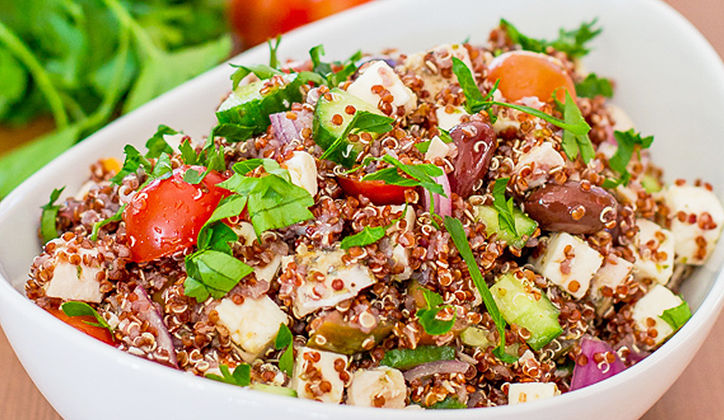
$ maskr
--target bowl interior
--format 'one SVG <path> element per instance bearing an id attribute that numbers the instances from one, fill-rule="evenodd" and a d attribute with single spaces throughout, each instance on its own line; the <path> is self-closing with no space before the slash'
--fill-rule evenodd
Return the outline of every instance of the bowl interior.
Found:
<path id="1" fill-rule="evenodd" d="M 460 0 L 441 2 L 433 0 L 390 0 L 370 4 L 296 31 L 284 38 L 278 53 L 280 57 L 297 60 L 306 58 L 308 49 L 324 43 L 328 59 L 344 59 L 359 49 L 373 53 L 393 46 L 404 52 L 413 52 L 439 44 L 460 42 L 468 38 L 473 42 L 482 43 L 502 16 L 512 22 L 523 32 L 533 37 L 555 38 L 559 27 L 571 29 L 596 17 L 604 32 L 592 43 L 593 51 L 584 59 L 585 67 L 601 76 L 613 78 L 618 86 L 613 101 L 625 109 L 643 134 L 655 136 L 653 158 L 665 171 L 667 180 L 701 178 L 713 184 L 718 195 L 724 195 L 724 166 L 720 162 L 724 149 L 718 133 L 724 132 L 724 120 L 718 115 L 724 107 L 724 67 L 714 51 L 694 28 L 668 6 L 653 0 L 612 0 L 605 2 L 590 0 L 554 0 L 543 2 L 520 0 L 499 1 Z M 228 77 L 233 70 L 227 65 L 222 65 L 111 124 L 45 167 L 0 203 L 0 274 L 5 281 L 0 281 L 0 302 L 11 300 L 25 313 L 34 316 L 43 312 L 21 295 L 31 261 L 40 249 L 37 237 L 39 207 L 46 203 L 52 189 L 65 185 L 69 195 L 77 191 L 87 175 L 88 166 L 100 157 L 111 156 L 122 158 L 122 146 L 129 142 L 140 148 L 160 124 L 165 124 L 198 138 L 208 133 L 215 120 L 213 112 L 231 85 Z M 724 291 L 723 279 L 717 280 L 724 258 L 724 247 L 720 243 L 713 256 L 682 289 L 692 308 L 697 310 L 693 320 L 713 317 L 721 307 Z M 235 64 L 263 63 L 268 60 L 267 46 L 259 46 L 231 60 Z"/>

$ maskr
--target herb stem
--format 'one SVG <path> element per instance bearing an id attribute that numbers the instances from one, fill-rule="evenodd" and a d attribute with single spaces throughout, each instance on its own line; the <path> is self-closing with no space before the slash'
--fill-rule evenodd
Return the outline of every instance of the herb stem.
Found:
<path id="1" fill-rule="evenodd" d="M 7 26 L 0 21 L 0 43 L 4 44 L 28 69 L 47 101 L 50 108 L 59 131 L 68 127 L 69 122 L 67 114 L 60 94 L 52 82 L 49 75 L 35 56 L 23 41 L 16 36 Z"/>

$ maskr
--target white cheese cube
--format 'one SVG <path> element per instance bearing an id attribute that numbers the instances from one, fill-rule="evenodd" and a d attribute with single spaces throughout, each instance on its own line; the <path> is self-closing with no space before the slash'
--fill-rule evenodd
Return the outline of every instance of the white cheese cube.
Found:
<path id="1" fill-rule="evenodd" d="M 509 383 L 508 400 L 509 405 L 539 400 L 553 397 L 560 394 L 556 384 L 552 382 L 547 383 L 533 382 L 527 382 L 523 383 Z"/>
<path id="2" fill-rule="evenodd" d="M 661 284 L 667 284 L 673 273 L 674 265 L 674 237 L 670 231 L 649 220 L 643 219 L 637 219 L 636 223 L 639 227 L 639 231 L 636 238 L 636 260 L 633 271 L 635 279 L 641 281 L 648 278 L 656 281 Z"/>
<path id="3" fill-rule="evenodd" d="M 247 222 L 241 222 L 232 228 L 239 237 L 240 242 L 247 246 L 251 246 L 257 238 L 256 233 L 252 224 Z"/>
<path id="4" fill-rule="evenodd" d="M 565 165 L 565 160 L 561 155 L 553 146 L 550 142 L 545 142 L 537 146 L 532 147 L 529 152 L 525 154 L 520 158 L 513 171 L 517 175 L 523 168 L 528 167 L 531 169 L 531 173 L 525 177 L 527 184 L 527 189 L 531 189 L 544 184 L 547 180 L 550 172 Z"/>
<path id="5" fill-rule="evenodd" d="M 298 397 L 315 400 L 327 403 L 333 403 L 337 404 L 341 402 L 345 386 L 350 376 L 347 370 L 348 360 L 347 356 L 331 352 L 312 349 L 307 347 L 302 347 L 298 351 L 294 367 L 292 382 L 292 388 L 297 391 Z"/>
<path id="6" fill-rule="evenodd" d="M 253 268 L 255 276 L 258 281 L 262 281 L 271 282 L 276 275 L 281 265 L 282 257 L 275 254 L 270 262 L 266 266 L 258 267 L 258 266 Z"/>
<path id="7" fill-rule="evenodd" d="M 95 249 L 76 248 L 70 249 L 63 239 L 58 238 L 51 241 L 56 245 L 55 251 L 55 265 L 45 291 L 46 296 L 62 299 L 68 301 L 81 301 L 99 303 L 102 299 L 104 294 L 100 292 L 99 274 L 105 270 L 99 263 L 99 252 Z M 64 257 L 59 256 L 64 253 Z"/>
<path id="8" fill-rule="evenodd" d="M 315 160 L 309 153 L 302 151 L 294 151 L 291 158 L 284 162 L 282 166 L 286 168 L 289 172 L 292 183 L 308 191 L 312 197 L 316 196 L 318 190 L 317 177 L 317 169 Z"/>
<path id="9" fill-rule="evenodd" d="M 558 232 L 550 235 L 544 251 L 540 256 L 532 261 L 534 269 L 577 299 L 581 298 L 586 294 L 592 277 L 601 266 L 603 262 L 603 256 L 581 239 L 564 232 Z"/>
<path id="10" fill-rule="evenodd" d="M 413 230 L 415 225 L 416 220 L 416 216 L 414 208 L 410 207 L 406 209 L 406 205 L 391 205 L 390 207 L 393 213 L 405 212 L 403 220 L 405 220 L 405 227 L 402 233 L 409 232 Z M 396 223 L 388 229 L 387 233 L 390 234 L 397 230 Z"/>
<path id="11" fill-rule="evenodd" d="M 720 235 L 724 221 L 724 208 L 714 193 L 703 187 L 690 185 L 672 185 L 664 192 L 664 199 L 670 210 L 671 230 L 675 240 L 676 262 L 694 265 L 703 265 L 713 250 Z"/>
<path id="12" fill-rule="evenodd" d="M 591 287 L 595 293 L 600 294 L 600 288 L 607 287 L 615 291 L 618 286 L 624 283 L 631 273 L 633 269 L 634 265 L 630 262 L 614 255 L 609 255 L 605 260 L 603 266 L 597 271 L 592 280 Z"/>
<path id="13" fill-rule="evenodd" d="M 463 116 L 469 115 L 463 108 L 459 106 L 455 107 L 451 106 L 446 106 L 442 107 L 438 107 L 436 110 L 436 115 L 439 127 L 443 129 L 448 131 L 460 123 Z"/>
<path id="14" fill-rule="evenodd" d="M 372 62 L 368 67 L 364 68 L 358 78 L 351 84 L 347 87 L 347 92 L 365 101 L 374 107 L 378 107 L 382 97 L 382 93 L 375 93 L 374 86 L 381 86 L 389 92 L 393 99 L 390 105 L 392 106 L 392 115 L 397 115 L 397 109 L 400 108 L 404 109 L 404 114 L 408 114 L 415 109 L 417 102 L 417 96 L 406 86 L 395 72 L 385 61 L 380 60 Z"/>
<path id="15" fill-rule="evenodd" d="M 344 250 L 339 249 L 332 251 L 322 251 L 308 252 L 304 254 L 298 254 L 295 259 L 298 265 L 307 266 L 307 276 L 302 285 L 296 288 L 294 292 L 294 314 L 300 318 L 321 308 L 332 307 L 341 302 L 355 296 L 363 289 L 375 283 L 376 279 L 367 266 L 357 263 L 347 267 L 341 259 L 345 254 Z"/>
<path id="16" fill-rule="evenodd" d="M 444 60 L 452 60 L 453 55 L 463 61 L 472 73 L 472 64 L 467 49 L 461 44 L 443 44 L 429 50 L 409 55 L 404 63 L 404 67 L 416 73 L 424 81 L 423 91 L 427 91 L 426 99 L 433 103 L 435 98 L 444 88 L 457 81 L 456 77 L 450 72 L 450 77 L 445 77 L 436 66 L 433 61 Z"/>
<path id="17" fill-rule="evenodd" d="M 673 328 L 660 316 L 667 310 L 680 306 L 683 302 L 681 298 L 673 293 L 666 287 L 659 284 L 655 284 L 644 297 L 637 301 L 632 310 L 632 317 L 635 322 L 638 329 L 643 332 L 647 332 L 653 328 L 656 330 L 656 337 L 652 337 L 657 345 L 661 343 L 673 333 Z"/>
<path id="18" fill-rule="evenodd" d="M 257 299 L 245 297 L 242 304 L 236 304 L 231 298 L 224 298 L 215 309 L 218 314 L 218 323 L 229 331 L 231 340 L 247 352 L 257 355 L 265 351 L 275 338 L 281 323 L 288 324 L 287 314 L 280 309 L 268 296 L 265 295 Z"/>
<path id="19" fill-rule="evenodd" d="M 432 162 L 437 158 L 445 158 L 450 151 L 450 147 L 441 140 L 438 136 L 434 136 L 431 140 L 427 151 L 425 154 L 425 160 Z"/>
<path id="20" fill-rule="evenodd" d="M 409 279 L 412 273 L 412 270 L 410 266 L 409 257 L 410 249 L 398 244 L 396 244 L 392 251 L 392 258 L 396 264 L 402 265 L 405 269 L 400 273 L 394 275 L 395 279 L 402 281 Z"/>
<path id="21" fill-rule="evenodd" d="M 407 389 L 403 375 L 399 370 L 383 366 L 366 370 L 360 369 L 355 372 L 347 392 L 347 404 L 351 405 L 367 407 L 394 408 L 404 408 L 407 394 Z"/>

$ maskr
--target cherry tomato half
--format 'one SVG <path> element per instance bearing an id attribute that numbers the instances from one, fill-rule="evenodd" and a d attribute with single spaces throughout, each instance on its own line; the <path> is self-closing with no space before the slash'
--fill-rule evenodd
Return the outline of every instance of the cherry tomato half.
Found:
<path id="1" fill-rule="evenodd" d="M 499 80 L 498 88 L 505 98 L 510 101 L 516 101 L 525 97 L 535 96 L 542 102 L 550 102 L 554 91 L 558 100 L 564 102 L 566 90 L 576 100 L 575 86 L 571 78 L 564 70 L 558 60 L 544 54 L 525 51 L 511 51 L 495 58 L 491 64 L 487 80 L 493 83 Z"/>
<path id="2" fill-rule="evenodd" d="M 229 7 L 229 15 L 231 26 L 240 37 L 245 47 L 250 47 L 303 25 L 368 1 L 370 0 L 230 0 Z"/>
<path id="3" fill-rule="evenodd" d="M 365 195 L 374 205 L 395 205 L 404 204 L 405 200 L 405 191 L 411 188 L 394 185 L 389 185 L 380 180 L 366 181 L 362 181 L 351 179 L 346 177 L 338 176 L 336 180 L 346 195 L 356 197 L 360 195 Z"/>
<path id="4" fill-rule="evenodd" d="M 87 324 L 86 322 L 97 323 L 97 320 L 92 316 L 75 316 L 71 317 L 67 315 L 60 309 L 49 309 L 48 312 L 67 324 L 88 335 L 115 347 L 115 339 L 109 330 L 105 328 Z"/>
<path id="5" fill-rule="evenodd" d="M 156 179 L 136 193 L 123 214 L 131 250 L 131 259 L 136 262 L 150 261 L 173 253 L 195 244 L 200 230 L 223 198 L 232 193 L 215 185 L 225 180 L 221 174 L 212 171 L 197 185 L 188 183 L 183 180 L 185 172 L 190 169 L 203 172 L 206 168 L 195 166 L 185 166 L 174 170 L 171 177 L 164 179 Z"/>

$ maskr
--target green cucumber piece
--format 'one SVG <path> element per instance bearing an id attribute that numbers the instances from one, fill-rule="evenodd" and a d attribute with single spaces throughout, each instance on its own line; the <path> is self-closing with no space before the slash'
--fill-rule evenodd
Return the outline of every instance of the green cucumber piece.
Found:
<path id="1" fill-rule="evenodd" d="M 285 387 L 258 383 L 252 383 L 248 388 L 255 390 L 268 393 L 292 397 L 298 397 L 297 392 L 293 389 Z"/>
<path id="2" fill-rule="evenodd" d="M 451 347 L 423 346 L 419 346 L 414 349 L 393 349 L 386 352 L 379 365 L 395 368 L 402 370 L 407 370 L 419 365 L 426 363 L 443 360 L 454 360 L 456 355 L 455 349 Z"/>
<path id="3" fill-rule="evenodd" d="M 326 151 L 345 131 L 350 123 L 356 111 L 363 111 L 384 115 L 380 110 L 359 98 L 339 88 L 334 88 L 319 98 L 314 114 L 313 125 L 313 136 L 316 144 Z M 355 145 L 344 138 L 344 144 L 340 146 L 337 152 L 333 153 L 334 157 L 330 155 L 330 160 L 342 163 L 345 166 L 350 167 L 355 163 L 357 155 L 361 149 L 361 145 Z M 333 119 L 338 114 L 342 119 L 340 124 L 334 124 Z M 348 113 L 348 106 L 354 107 L 355 112 Z M 373 138 L 377 135 L 372 134 Z"/>
<path id="4" fill-rule="evenodd" d="M 499 212 L 492 206 L 482 205 L 477 207 L 478 213 L 477 220 L 485 224 L 485 230 L 488 237 L 494 234 L 509 245 L 515 248 L 522 248 L 530 237 L 535 231 L 538 225 L 534 220 L 529 217 L 521 210 L 517 207 L 513 207 L 513 216 L 517 232 L 520 236 L 516 237 L 510 232 L 500 228 L 498 220 Z"/>
<path id="5" fill-rule="evenodd" d="M 563 330 L 558 321 L 559 311 L 550 301 L 544 293 L 534 286 L 525 283 L 520 279 L 509 273 L 502 276 L 490 289 L 492 295 L 504 319 L 511 324 L 515 324 L 528 330 L 532 336 L 526 341 L 532 349 L 537 351 L 561 334 Z"/>
<path id="6" fill-rule="evenodd" d="M 647 193 L 653 193 L 661 191 L 663 188 L 663 186 L 658 179 L 651 175 L 646 174 L 641 178 L 640 182 L 642 186 Z"/>
<path id="7" fill-rule="evenodd" d="M 302 89 L 302 80 L 294 74 L 280 76 L 286 81 L 284 85 L 274 85 L 269 88 L 269 80 L 263 80 L 239 86 L 222 102 L 216 113 L 219 123 L 235 124 L 252 129 L 252 137 L 265 132 L 270 123 L 269 115 L 291 109 L 292 103 L 303 101 Z"/>
<path id="8" fill-rule="evenodd" d="M 496 344 L 487 339 L 488 331 L 482 328 L 471 326 L 463 330 L 460 336 L 462 342 L 466 345 L 473 347 L 479 347 L 483 349 Z"/>

